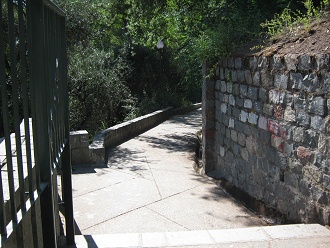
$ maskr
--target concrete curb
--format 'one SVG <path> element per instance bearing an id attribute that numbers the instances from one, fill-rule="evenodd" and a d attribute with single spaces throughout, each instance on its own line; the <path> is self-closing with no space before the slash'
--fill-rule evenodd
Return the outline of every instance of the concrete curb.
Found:
<path id="1" fill-rule="evenodd" d="M 305 247 L 306 242 L 312 241 L 316 248 L 330 243 L 330 231 L 325 227 L 318 224 L 297 224 L 295 225 L 285 225 L 279 226 L 257 227 L 230 229 L 207 230 L 191 231 L 169 232 L 141 233 L 126 233 L 110 234 L 82 235 L 76 236 L 76 247 L 80 248 L 87 247 L 149 247 L 176 247 L 199 246 L 205 245 L 218 247 L 225 244 L 238 244 L 238 247 L 269 247 L 270 244 L 276 247 L 282 247 L 282 245 L 288 245 L 294 241 L 300 247 Z"/>

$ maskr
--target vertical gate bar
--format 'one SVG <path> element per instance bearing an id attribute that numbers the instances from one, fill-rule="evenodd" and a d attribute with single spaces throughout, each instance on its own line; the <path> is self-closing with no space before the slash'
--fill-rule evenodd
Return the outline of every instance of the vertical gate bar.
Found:
<path id="1" fill-rule="evenodd" d="M 32 57 L 31 62 L 31 80 L 34 93 L 34 103 L 35 113 L 38 113 L 33 122 L 35 126 L 34 131 L 37 130 L 35 142 L 35 149 L 36 159 L 38 159 L 40 178 L 41 182 L 48 184 L 44 191 L 40 196 L 41 212 L 43 237 L 44 247 L 57 247 L 54 208 L 54 197 L 51 183 L 52 181 L 51 161 L 49 131 L 49 104 L 48 99 L 49 95 L 46 83 L 47 77 L 47 61 L 45 61 L 46 45 L 44 38 L 45 26 L 44 22 L 46 13 L 44 7 L 43 0 L 31 0 L 30 4 L 31 10 L 31 23 L 32 37 L 29 55 Z"/>
<path id="2" fill-rule="evenodd" d="M 38 134 L 36 129 L 36 125 L 34 125 L 34 120 L 36 120 L 36 110 L 35 91 L 35 87 L 32 87 L 33 81 L 33 77 L 31 76 L 33 71 L 32 65 L 33 66 L 32 60 L 33 62 L 33 50 L 35 46 L 32 45 L 34 41 L 33 42 L 32 27 L 32 10 L 31 1 L 33 0 L 26 0 L 26 7 L 27 29 L 28 48 L 29 64 L 29 76 L 30 74 L 29 80 L 30 84 L 31 104 L 30 108 L 31 108 L 32 125 L 33 139 L 33 143 L 34 145 L 37 139 L 36 137 Z M 40 184 L 39 161 L 36 152 L 36 151 L 34 147 L 34 157 L 35 175 L 32 174 L 34 180 L 35 180 L 37 190 L 38 189 L 40 189 Z"/>
<path id="3" fill-rule="evenodd" d="M 27 74 L 26 67 L 27 69 L 26 50 L 25 45 L 26 37 L 23 7 L 23 0 L 18 0 L 18 7 L 19 29 L 20 50 L 21 68 L 21 75 L 23 102 L 24 127 L 25 133 L 25 147 L 27 167 L 28 176 L 28 180 L 29 196 L 30 200 L 34 200 L 33 186 L 32 169 L 31 144 L 30 132 L 29 117 L 29 98 L 28 89 Z"/>
<path id="4" fill-rule="evenodd" d="M 17 215 L 16 211 L 15 194 L 14 179 L 13 170 L 13 166 L 12 153 L 10 135 L 9 118 L 9 113 L 7 103 L 8 103 L 7 90 L 7 85 L 5 77 L 4 79 L 1 79 L 2 106 L 3 116 L 4 127 L 5 139 L 6 150 L 7 164 L 8 172 L 7 170 L 10 199 L 11 220 L 13 221 L 13 225 L 17 223 Z M 5 65 L 3 64 L 0 68 L 4 68 L 2 69 L 5 70 Z M 0 48 L 1 52 L 4 48 L 3 44 Z M 4 74 L 2 75 L 5 75 L 5 71 Z"/>
<path id="5" fill-rule="evenodd" d="M 25 196 L 24 183 L 23 166 L 22 155 L 21 136 L 20 127 L 19 104 L 19 88 L 18 88 L 16 55 L 15 42 L 14 17 L 13 4 L 11 0 L 8 0 L 8 11 L 9 33 L 10 59 L 11 63 L 11 68 L 12 92 L 13 99 L 14 117 L 14 126 L 16 147 L 17 159 L 17 166 L 19 182 L 19 186 L 20 206 L 23 213 L 27 212 L 26 211 Z"/>
<path id="6" fill-rule="evenodd" d="M 7 236 L 7 233 L 5 221 L 4 204 L 3 184 L 2 181 L 2 173 L 0 169 L 0 231 L 2 239 Z M 2 167 L 1 160 L 0 162 L 0 168 Z M 2 245 L 1 243 L 0 246 Z"/>
<path id="7" fill-rule="evenodd" d="M 67 70 L 68 66 L 67 59 L 66 34 L 66 18 L 62 17 L 60 20 L 60 31 L 59 36 L 61 37 L 60 44 L 61 47 L 60 52 L 60 57 L 61 59 L 59 64 L 61 88 L 62 96 L 62 107 L 64 135 L 66 141 L 65 146 L 63 152 L 63 192 L 65 192 L 63 197 L 65 204 L 66 233 L 66 241 L 68 245 L 75 245 L 74 215 L 73 210 L 72 181 L 72 169 L 71 164 L 70 145 L 69 114 L 69 102 L 68 93 Z"/>
<path id="8" fill-rule="evenodd" d="M 0 83 L 1 91 L 4 91 L 5 95 L 7 92 L 6 88 L 4 88 L 5 82 L 5 71 L 4 54 L 3 25 L 2 21 L 0 23 Z M 7 233 L 6 229 L 4 211 L 4 199 L 3 192 L 2 177 L 2 173 L 1 171 L 2 165 L 0 160 L 0 180 L 1 184 L 0 195 L 0 232 L 2 237 L 6 237 Z M 2 3 L 0 0 L 0 20 L 2 20 L 2 13 L 3 11 Z M 3 119 L 3 123 L 7 122 L 7 120 L 5 121 L 3 117 Z M 2 114 L 4 115 L 8 115 L 8 110 L 7 113 Z M 3 94 L 2 97 L 3 99 Z"/>
<path id="9" fill-rule="evenodd" d="M 58 130 L 59 128 L 58 138 L 63 149 L 64 149 L 63 145 L 65 145 L 64 133 L 63 128 L 63 114 L 62 110 L 64 105 L 63 101 L 63 97 L 62 90 L 63 89 L 62 80 L 60 72 L 60 66 L 58 63 L 57 69 L 57 91 L 59 100 L 58 103 Z M 56 50 L 57 48 L 56 58 L 59 64 L 60 63 L 62 63 L 61 52 L 62 47 L 61 44 L 61 24 L 60 20 L 64 17 L 58 16 L 57 15 L 56 22 L 56 33 L 57 31 L 56 40 Z"/>

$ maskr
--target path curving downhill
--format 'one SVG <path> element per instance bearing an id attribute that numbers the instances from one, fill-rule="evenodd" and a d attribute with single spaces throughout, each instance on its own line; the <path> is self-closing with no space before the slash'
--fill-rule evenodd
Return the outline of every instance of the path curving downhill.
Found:
<path id="1" fill-rule="evenodd" d="M 73 174 L 74 213 L 77 226 L 76 234 L 83 234 L 77 237 L 77 247 L 186 247 L 191 245 L 201 247 L 230 247 L 229 244 L 240 244 L 236 247 L 255 247 L 242 245 L 257 242 L 261 242 L 259 247 L 268 247 L 272 239 L 271 234 L 274 229 L 268 230 L 265 222 L 246 208 L 207 178 L 195 173 L 193 166 L 195 152 L 196 132 L 202 128 L 201 109 L 184 115 L 174 116 L 165 122 L 109 151 L 107 166 L 75 166 Z M 308 240 L 315 242 L 309 235 Z M 326 241 L 330 242 L 329 235 Z M 310 233 L 304 229 L 298 229 Z M 286 230 L 285 234 L 291 233 Z"/>

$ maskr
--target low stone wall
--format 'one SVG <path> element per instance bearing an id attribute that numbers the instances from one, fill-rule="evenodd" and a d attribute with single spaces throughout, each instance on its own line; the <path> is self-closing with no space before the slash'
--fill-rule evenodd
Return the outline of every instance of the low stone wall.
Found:
<path id="1" fill-rule="evenodd" d="M 88 132 L 84 130 L 78 131 L 74 131 L 70 133 L 71 158 L 72 164 L 84 164 L 101 163 L 105 163 L 106 159 L 106 150 L 111 147 L 115 146 L 159 124 L 169 118 L 173 113 L 173 108 L 167 108 L 162 110 L 156 111 L 147 115 L 139 117 L 130 121 L 119 124 L 102 131 L 95 135 L 92 144 L 89 145 L 89 141 Z"/>
<path id="2" fill-rule="evenodd" d="M 329 54 L 314 56 L 302 55 L 270 56 L 233 57 L 220 60 L 213 77 L 205 77 L 203 85 L 203 160 L 206 173 L 213 176 L 225 179 L 252 196 L 284 214 L 291 220 L 299 222 L 317 222 L 323 224 L 330 224 L 330 119 L 329 113 L 330 107 L 330 85 Z M 209 74 L 209 67 L 204 66 L 204 76 Z"/>

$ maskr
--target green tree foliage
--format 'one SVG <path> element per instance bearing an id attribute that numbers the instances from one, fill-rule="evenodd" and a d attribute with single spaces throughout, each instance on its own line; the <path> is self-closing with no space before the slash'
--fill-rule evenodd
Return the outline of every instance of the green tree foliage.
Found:
<path id="1" fill-rule="evenodd" d="M 113 53 L 99 50 L 91 47 L 85 48 L 81 46 L 77 46 L 72 49 L 69 54 L 69 79 L 70 83 L 69 87 L 70 97 L 70 119 L 72 128 L 81 128 L 86 129 L 93 133 L 97 131 L 103 126 L 109 126 L 118 122 L 121 117 L 121 108 L 125 101 L 131 97 L 129 89 L 125 84 L 127 75 L 129 74 L 130 68 L 126 62 L 120 57 L 115 58 Z"/>
<path id="2" fill-rule="evenodd" d="M 202 80 L 201 69 L 203 61 L 216 62 L 219 57 L 235 51 L 248 42 L 259 38 L 260 34 L 264 31 L 260 24 L 272 19 L 276 13 L 281 13 L 284 9 L 289 8 L 304 12 L 304 1 L 292 0 L 170 0 L 56 0 L 57 4 L 67 12 L 67 27 L 70 55 L 70 72 L 71 120 L 73 128 L 87 128 L 96 130 L 98 125 L 102 123 L 107 126 L 124 119 L 128 119 L 167 106 L 180 106 L 201 100 L 201 84 Z M 166 46 L 159 50 L 155 46 L 161 39 Z M 317 6 L 321 6 L 325 1 L 307 0 Z M 99 114 L 96 108 L 91 111 L 87 106 L 94 103 L 100 109 Z M 111 101 L 106 103 L 107 96 Z"/>

